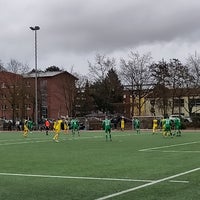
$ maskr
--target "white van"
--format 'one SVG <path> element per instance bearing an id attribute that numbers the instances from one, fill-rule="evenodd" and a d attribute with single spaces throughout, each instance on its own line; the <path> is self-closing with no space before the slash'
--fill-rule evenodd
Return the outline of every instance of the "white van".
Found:
<path id="1" fill-rule="evenodd" d="M 183 115 L 182 115 L 173 114 L 169 116 L 169 119 L 173 121 L 176 119 L 174 118 L 179 118 L 183 120 L 185 122 L 190 122 L 191 124 L 192 120 L 190 117 L 186 117 Z"/>

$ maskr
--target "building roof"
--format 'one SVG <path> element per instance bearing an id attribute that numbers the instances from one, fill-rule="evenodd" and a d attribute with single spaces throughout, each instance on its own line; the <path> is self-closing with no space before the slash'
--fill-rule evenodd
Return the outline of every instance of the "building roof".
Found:
<path id="1" fill-rule="evenodd" d="M 11 72 L 10 72 L 6 70 L 1 70 L 0 68 L 0 72 L 1 78 L 5 78 L 5 76 L 7 76 L 14 77 L 12 76 L 17 77 L 22 77 L 22 75 Z"/>
<path id="2" fill-rule="evenodd" d="M 0 71 L 5 71 L 6 72 L 7 71 L 4 67 L 0 65 Z"/>
<path id="3" fill-rule="evenodd" d="M 51 77 L 64 73 L 66 73 L 73 77 L 75 78 L 73 79 L 79 79 L 70 73 L 66 71 L 51 71 L 43 72 L 39 71 L 37 74 L 37 77 L 41 77 L 42 78 L 47 77 Z M 26 78 L 35 78 L 35 72 L 31 72 L 31 73 L 24 74 L 23 77 Z"/>

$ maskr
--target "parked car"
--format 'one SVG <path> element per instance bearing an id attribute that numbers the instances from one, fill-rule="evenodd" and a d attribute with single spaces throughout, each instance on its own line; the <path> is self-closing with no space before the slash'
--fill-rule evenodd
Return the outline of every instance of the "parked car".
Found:
<path id="1" fill-rule="evenodd" d="M 169 119 L 172 121 L 176 120 L 174 119 L 178 117 L 179 118 L 184 122 L 186 122 L 191 123 L 192 121 L 193 120 L 189 117 L 190 116 L 186 117 L 183 115 L 181 115 L 173 114 L 169 116 Z"/>

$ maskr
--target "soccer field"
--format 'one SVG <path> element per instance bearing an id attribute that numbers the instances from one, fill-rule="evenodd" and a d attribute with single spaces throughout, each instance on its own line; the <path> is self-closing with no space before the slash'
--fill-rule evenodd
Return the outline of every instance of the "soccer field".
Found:
<path id="1" fill-rule="evenodd" d="M 59 143 L 52 141 L 53 133 L 46 135 L 42 132 L 29 133 L 28 138 L 23 138 L 22 133 L 16 132 L 0 132 L 0 200 L 7 200 L 101 200 L 105 199 L 120 200 L 131 200 L 135 199 L 144 200 L 198 200 L 200 196 L 200 134 L 198 131 L 192 132 L 183 132 L 181 137 L 168 138 L 163 138 L 161 134 L 152 135 L 151 131 L 141 131 L 140 135 L 130 131 L 119 132 L 121 131 L 112 131 L 112 142 L 105 140 L 105 136 L 103 131 L 95 132 L 82 131 L 79 138 L 76 134 L 74 139 L 71 134 L 61 134 Z"/>

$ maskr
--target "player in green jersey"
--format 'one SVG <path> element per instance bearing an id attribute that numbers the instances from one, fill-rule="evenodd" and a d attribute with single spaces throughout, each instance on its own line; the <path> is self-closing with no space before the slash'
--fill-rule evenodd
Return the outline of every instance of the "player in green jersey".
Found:
<path id="1" fill-rule="evenodd" d="M 174 119 L 174 123 L 175 131 L 176 136 L 181 136 L 181 121 L 179 117 L 177 117 Z"/>
<path id="2" fill-rule="evenodd" d="M 141 133 L 140 132 L 140 122 L 138 118 L 135 118 L 134 121 L 134 127 L 136 131 L 137 134 Z"/>
<path id="3" fill-rule="evenodd" d="M 112 141 L 111 132 L 111 122 L 108 118 L 107 116 L 104 121 L 103 119 L 103 124 L 102 124 L 104 131 L 105 129 L 106 137 L 106 141 L 108 141 L 108 136 L 111 142 Z"/>
<path id="4" fill-rule="evenodd" d="M 169 118 L 166 118 L 164 122 L 164 135 L 165 137 L 170 136 L 172 136 L 171 129 L 171 122 Z"/>
<path id="5" fill-rule="evenodd" d="M 78 135 L 79 136 L 80 136 L 79 129 L 79 123 L 77 119 L 75 118 L 76 119 L 72 119 L 70 123 L 71 128 L 72 132 L 73 137 L 77 131 Z"/>

